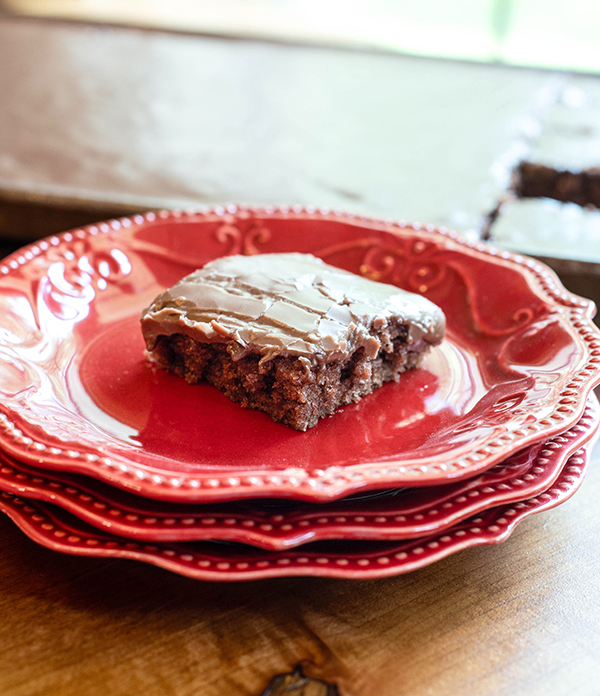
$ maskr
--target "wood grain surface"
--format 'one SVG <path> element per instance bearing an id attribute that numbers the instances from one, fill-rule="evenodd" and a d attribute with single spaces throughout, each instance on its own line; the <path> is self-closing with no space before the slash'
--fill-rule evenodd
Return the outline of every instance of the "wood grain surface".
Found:
<path id="1" fill-rule="evenodd" d="M 0 518 L 0 692 L 5 696 L 125 696 L 261 696 L 277 674 L 291 673 L 299 664 L 307 676 L 337 685 L 340 696 L 493 696 L 597 696 L 600 679 L 600 515 L 600 448 L 596 448 L 587 478 L 575 496 L 560 507 L 525 520 L 503 545 L 466 550 L 412 574 L 374 581 L 291 578 L 229 584 L 196 582 L 138 562 L 67 557 L 36 546 L 6 518 Z"/>

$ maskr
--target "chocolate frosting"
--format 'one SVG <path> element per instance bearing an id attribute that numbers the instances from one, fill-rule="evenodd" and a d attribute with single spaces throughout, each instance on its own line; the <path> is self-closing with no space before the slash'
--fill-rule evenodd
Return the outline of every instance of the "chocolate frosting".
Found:
<path id="1" fill-rule="evenodd" d="M 186 334 L 201 342 L 226 342 L 233 358 L 237 359 L 249 353 L 259 353 L 266 361 L 278 355 L 296 355 L 325 362 L 346 358 L 361 346 L 369 357 L 375 357 L 380 347 L 377 336 L 390 322 L 407 324 L 408 328 L 408 343 L 422 347 L 422 343 L 435 344 L 441 342 L 445 328 L 445 319 L 441 310 L 424 297 L 404 291 L 394 286 L 376 282 L 332 266 L 309 254 L 283 253 L 248 256 L 230 256 L 220 258 L 195 271 L 161 294 L 142 314 L 142 328 L 148 350 L 152 350 L 159 335 Z"/>

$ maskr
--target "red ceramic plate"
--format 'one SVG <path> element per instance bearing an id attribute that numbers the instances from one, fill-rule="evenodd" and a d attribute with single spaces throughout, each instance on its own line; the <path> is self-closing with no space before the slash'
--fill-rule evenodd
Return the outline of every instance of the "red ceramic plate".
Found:
<path id="1" fill-rule="evenodd" d="M 552 485 L 562 469 L 567 458 L 587 442 L 597 439 L 600 416 L 597 399 L 592 395 L 581 420 L 573 428 L 544 442 L 533 445 L 486 471 L 463 482 L 423 488 L 410 488 L 368 493 L 329 503 L 297 503 L 275 499 L 189 505 L 160 502 L 138 497 L 77 474 L 48 474 L 19 463 L 0 453 L 0 490 L 28 498 L 56 504 L 93 526 L 127 538 L 158 542 L 216 540 L 243 543 L 271 550 L 282 550 L 310 542 L 329 539 L 345 539 L 398 540 L 419 537 L 446 529 L 469 517 L 496 506 L 532 497 Z"/>
<path id="2" fill-rule="evenodd" d="M 499 543 L 505 540 L 520 521 L 533 514 L 552 508 L 568 499 L 579 487 L 585 471 L 590 446 L 586 445 L 568 460 L 555 483 L 547 490 L 524 501 L 492 508 L 478 516 L 470 518 L 442 532 L 414 540 L 401 542 L 351 541 L 325 541 L 282 552 L 271 552 L 226 542 L 205 542 L 170 544 L 147 544 L 100 532 L 58 507 L 17 497 L 7 493 L 0 494 L 0 508 L 34 541 L 53 550 L 68 554 L 103 557 L 129 558 L 157 565 L 176 573 L 200 580 L 223 581 L 249 580 L 287 576 L 322 576 L 353 579 L 385 577 L 405 573 L 430 564 L 467 547 Z"/>
<path id="3" fill-rule="evenodd" d="M 194 214 L 154 213 L 76 230 L 26 247 L 0 264 L 0 446 L 15 458 L 42 467 L 86 474 L 148 497 L 174 501 L 208 501 L 273 496 L 326 501 L 361 489 L 429 485 L 468 478 L 523 448 L 568 429 L 581 417 L 589 391 L 600 381 L 600 335 L 591 320 L 594 305 L 565 291 L 552 272 L 540 263 L 480 244 L 470 244 L 449 231 L 375 221 L 321 211 L 278 209 L 249 210 L 232 207 Z M 169 374 L 152 370 L 144 359 L 138 316 L 156 294 L 196 267 L 222 254 L 291 251 L 313 252 L 330 263 L 425 294 L 445 310 L 449 327 L 446 341 L 429 355 L 422 369 L 405 374 L 399 384 L 389 384 L 302 434 L 273 422 L 263 413 L 242 410 L 209 385 L 192 386 Z"/>

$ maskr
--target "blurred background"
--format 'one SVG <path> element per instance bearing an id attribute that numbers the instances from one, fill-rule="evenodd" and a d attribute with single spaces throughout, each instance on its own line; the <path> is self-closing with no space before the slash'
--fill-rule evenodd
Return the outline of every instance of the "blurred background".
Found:
<path id="1" fill-rule="evenodd" d="M 155 208 L 194 208 L 231 202 L 311 205 L 443 225 L 549 262 L 573 291 L 598 299 L 600 291 L 600 2 L 591 0 L 323 0 L 0 0 L 0 248 L 5 254 L 32 239 L 94 221 Z"/>
<path id="2" fill-rule="evenodd" d="M 418 3 L 407 0 L 41 0 L 3 0 L 0 4 L 6 11 L 24 15 L 137 26 L 179 31 L 257 39 L 385 50 L 413 55 L 480 61 L 498 61 L 506 64 L 594 72 L 600 71 L 600 4 L 595 0 L 424 0 Z"/>
<path id="3" fill-rule="evenodd" d="M 498 61 L 506 64 L 594 72 L 600 69 L 598 34 L 600 27 L 600 4 L 594 0 L 425 0 L 417 3 L 406 0 L 174 0 L 170 1 L 158 0 L 1 0 L 0 5 L 8 12 L 24 15 L 137 26 L 151 28 L 246 38 L 384 50 L 413 55 L 481 61 Z"/>

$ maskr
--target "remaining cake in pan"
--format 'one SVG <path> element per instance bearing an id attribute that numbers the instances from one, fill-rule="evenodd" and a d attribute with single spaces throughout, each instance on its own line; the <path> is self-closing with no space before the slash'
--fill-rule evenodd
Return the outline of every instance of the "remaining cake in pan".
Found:
<path id="1" fill-rule="evenodd" d="M 206 380 L 242 406 L 266 412 L 272 419 L 304 432 L 341 406 L 356 401 L 387 381 L 398 380 L 401 372 L 418 366 L 423 352 L 443 339 L 445 320 L 441 310 L 425 298 L 336 268 L 308 254 L 289 253 L 222 257 L 197 270 L 158 296 L 142 314 L 141 322 L 148 353 L 158 365 L 194 383 Z"/>

